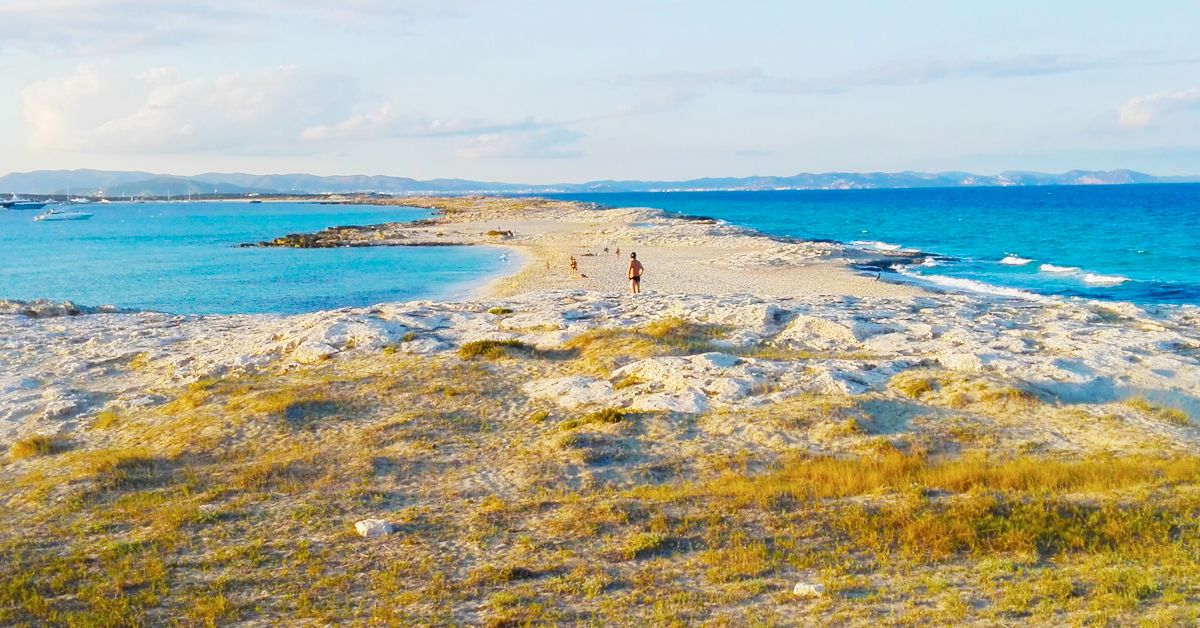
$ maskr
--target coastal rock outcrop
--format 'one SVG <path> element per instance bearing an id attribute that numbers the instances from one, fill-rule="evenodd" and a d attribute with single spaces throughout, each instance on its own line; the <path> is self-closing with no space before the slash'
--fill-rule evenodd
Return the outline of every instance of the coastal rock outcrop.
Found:
<path id="1" fill-rule="evenodd" d="M 646 294 L 636 296 L 573 290 L 524 294 L 497 302 L 411 302 L 297 315 L 181 316 L 145 312 L 61 317 L 0 316 L 0 439 L 59 428 L 64 418 L 87 415 L 106 405 L 120 407 L 155 396 L 147 391 L 229 373 L 249 373 L 387 352 L 459 359 L 458 347 L 475 340 L 508 341 L 536 349 L 504 360 L 538 360 L 550 370 L 524 382 L 522 393 L 566 409 L 613 407 L 636 411 L 701 414 L 715 410 L 756 407 L 802 395 L 890 395 L 890 379 L 910 369 L 935 368 L 965 376 L 998 376 L 1066 404 L 1108 403 L 1138 395 L 1196 415 L 1200 412 L 1200 333 L 1194 308 L 1121 309 L 1122 317 L 1096 320 L 1091 303 L 1063 300 L 1040 303 L 1011 299 L 942 295 L 846 299 Z M 637 330 L 674 316 L 709 330 L 676 346 L 663 345 L 666 354 L 630 355 L 605 374 L 553 373 L 554 360 L 572 358 L 571 339 L 586 333 Z"/>

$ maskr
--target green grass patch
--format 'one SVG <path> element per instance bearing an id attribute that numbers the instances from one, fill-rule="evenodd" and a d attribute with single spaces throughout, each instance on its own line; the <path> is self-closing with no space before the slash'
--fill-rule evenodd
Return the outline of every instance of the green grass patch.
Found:
<path id="1" fill-rule="evenodd" d="M 533 355 L 535 351 L 533 347 L 517 340 L 480 340 L 466 343 L 460 346 L 458 354 L 461 358 L 466 359 L 482 358 L 495 360 L 507 357 L 517 357 Z"/>

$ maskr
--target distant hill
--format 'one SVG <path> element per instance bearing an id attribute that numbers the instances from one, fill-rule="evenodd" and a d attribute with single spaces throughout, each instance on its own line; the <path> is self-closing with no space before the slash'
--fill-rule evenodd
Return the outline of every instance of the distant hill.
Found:
<path id="1" fill-rule="evenodd" d="M 345 176 L 320 176 L 308 174 L 288 174 L 204 173 L 192 176 L 164 175 L 138 171 L 48 170 L 10 174 L 0 177 L 0 194 L 71 194 L 119 196 L 155 196 L 200 194 L 299 193 L 352 193 L 369 192 L 387 194 L 545 193 L 670 191 L 832 189 L 855 189 L 1069 185 L 1200 182 L 1200 177 L 1159 177 L 1131 170 L 1119 169 L 1107 171 L 1072 170 L 1061 174 L 1009 171 L 994 175 L 979 175 L 966 172 L 828 173 L 803 173 L 792 176 L 758 176 L 738 178 L 703 178 L 681 181 L 607 180 L 546 185 L 536 185 L 449 179 L 418 180 L 405 177 L 353 175 Z"/>

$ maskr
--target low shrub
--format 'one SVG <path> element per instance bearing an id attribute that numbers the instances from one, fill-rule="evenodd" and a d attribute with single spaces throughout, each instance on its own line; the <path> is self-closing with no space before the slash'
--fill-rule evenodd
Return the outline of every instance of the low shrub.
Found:
<path id="1" fill-rule="evenodd" d="M 517 355 L 526 355 L 534 353 L 533 347 L 516 340 L 480 340 L 466 343 L 460 346 L 458 353 L 461 358 L 468 359 L 479 357 L 487 359 L 497 359 L 505 357 L 513 357 Z"/>
<path id="2" fill-rule="evenodd" d="M 54 454 L 66 449 L 66 442 L 54 436 L 36 435 L 15 441 L 10 448 L 10 457 L 15 460 Z"/>

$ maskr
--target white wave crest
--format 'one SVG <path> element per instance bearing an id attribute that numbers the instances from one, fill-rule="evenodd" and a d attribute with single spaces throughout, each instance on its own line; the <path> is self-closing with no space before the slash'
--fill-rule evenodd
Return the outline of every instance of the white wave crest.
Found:
<path id="1" fill-rule="evenodd" d="M 1065 274 L 1081 272 L 1079 267 L 1059 266 L 1048 264 L 1041 264 L 1039 267 L 1040 272 Z"/>
<path id="2" fill-rule="evenodd" d="M 998 262 L 1004 265 L 1022 266 L 1028 264 L 1034 260 L 1025 258 L 1009 254 Z"/>
<path id="3" fill-rule="evenodd" d="M 902 249 L 901 245 L 878 241 L 858 240 L 850 242 L 852 245 L 884 251 L 894 251 Z"/>
<path id="4" fill-rule="evenodd" d="M 1129 278 L 1117 275 L 1104 275 L 1092 273 L 1088 273 L 1083 276 L 1084 283 L 1096 285 L 1118 285 L 1129 281 Z"/>
<path id="5" fill-rule="evenodd" d="M 902 274 L 919 282 L 925 282 L 950 289 L 997 296 L 1016 298 L 1034 301 L 1048 301 L 1048 297 L 1018 289 L 993 285 L 973 280 L 961 278 L 926 274 L 916 275 L 900 270 Z"/>

